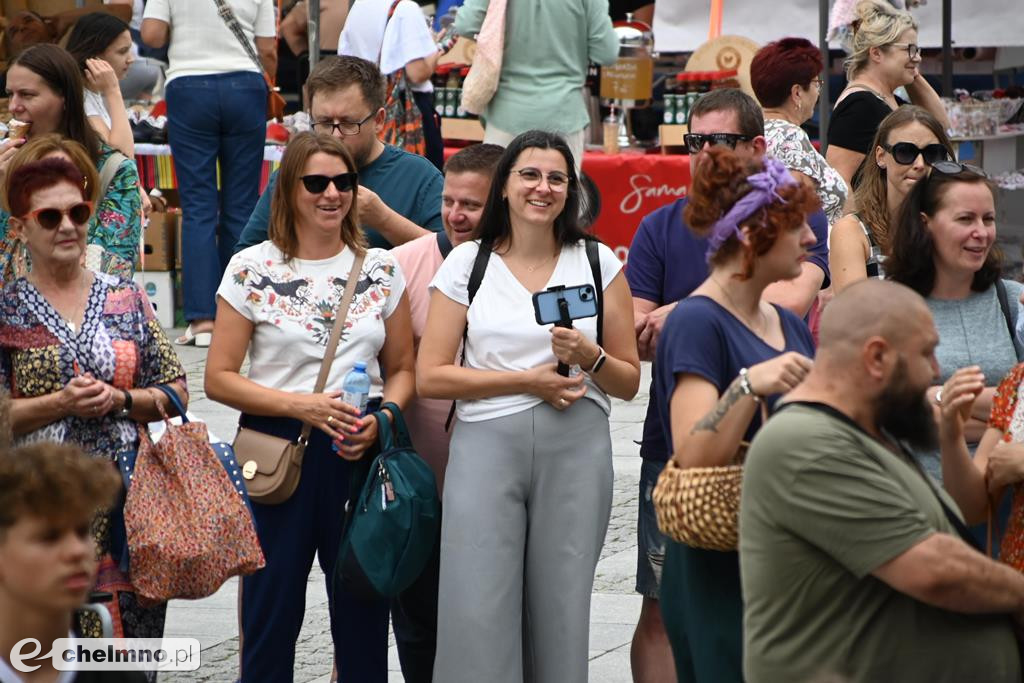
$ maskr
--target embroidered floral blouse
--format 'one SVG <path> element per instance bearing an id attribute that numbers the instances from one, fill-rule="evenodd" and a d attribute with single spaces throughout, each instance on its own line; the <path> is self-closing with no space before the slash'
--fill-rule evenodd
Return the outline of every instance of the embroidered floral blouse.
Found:
<path id="1" fill-rule="evenodd" d="M 135 257 L 139 250 L 142 230 L 141 221 L 141 198 L 138 187 L 139 177 L 135 160 L 127 159 L 120 164 L 105 193 L 98 202 L 88 228 L 87 244 L 102 247 L 102 255 L 98 250 L 90 249 L 91 265 L 103 272 L 119 276 L 132 277 Z M 8 232 L 10 213 L 0 208 L 0 286 L 15 279 L 21 273 L 17 268 L 19 244 Z M 97 166 L 100 170 L 115 150 L 103 143 Z"/>
<path id="2" fill-rule="evenodd" d="M 59 391 L 78 373 L 89 373 L 119 389 L 139 388 L 164 383 L 178 383 L 185 388 L 185 372 L 174 350 L 155 317 L 146 295 L 133 281 L 95 272 L 81 327 L 77 334 L 32 284 L 23 277 L 7 284 L 0 293 L 0 381 L 13 398 L 36 397 Z M 95 418 L 66 417 L 15 438 L 16 445 L 46 440 L 75 443 L 91 454 L 114 458 L 118 453 L 135 447 L 138 438 L 135 422 L 129 418 L 108 415 Z"/>
<path id="3" fill-rule="evenodd" d="M 825 213 L 831 226 L 843 215 L 842 211 L 848 194 L 847 184 L 838 171 L 831 167 L 813 146 L 803 129 L 790 122 L 779 119 L 766 119 L 765 124 L 765 135 L 768 155 L 781 161 L 791 170 L 800 172 L 808 176 L 814 182 Z"/>

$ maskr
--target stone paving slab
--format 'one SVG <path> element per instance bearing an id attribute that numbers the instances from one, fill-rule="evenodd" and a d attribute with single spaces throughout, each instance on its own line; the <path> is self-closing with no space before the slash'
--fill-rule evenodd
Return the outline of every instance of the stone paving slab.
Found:
<path id="1" fill-rule="evenodd" d="M 640 393 L 632 403 L 614 401 L 610 419 L 615 471 L 612 512 L 604 547 L 597 567 L 591 611 L 590 654 L 590 680 L 596 683 L 624 683 L 630 680 L 629 646 L 639 613 L 641 598 L 634 592 L 636 560 L 636 523 L 640 466 L 636 441 L 641 437 L 650 380 L 650 365 L 645 363 Z M 170 637 L 197 637 L 203 646 L 201 668 L 195 672 L 181 672 L 161 675 L 160 681 L 226 683 L 236 678 L 238 639 L 236 605 L 238 580 L 234 579 L 225 584 L 217 594 L 201 601 L 173 601 L 169 607 L 165 636 Z M 331 670 L 331 642 L 327 602 L 322 573 L 315 561 L 307 587 L 306 615 L 296 648 L 295 683 L 329 683 Z M 212 433 L 226 441 L 234 437 L 238 412 L 206 398 L 203 386 L 206 350 L 189 347 L 176 347 L 187 371 L 190 394 L 190 412 L 207 422 Z M 403 679 L 399 670 L 397 652 L 392 634 L 389 644 L 389 683 L 400 683 Z M 178 329 L 168 333 L 177 337 Z"/>

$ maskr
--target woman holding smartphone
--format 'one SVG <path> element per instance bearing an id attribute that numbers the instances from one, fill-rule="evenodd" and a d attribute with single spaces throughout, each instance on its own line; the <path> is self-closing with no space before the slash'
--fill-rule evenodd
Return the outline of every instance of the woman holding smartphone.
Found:
<path id="1" fill-rule="evenodd" d="M 630 400 L 638 390 L 640 371 L 632 324 L 630 293 L 615 254 L 602 244 L 597 248 L 599 282 L 595 281 L 585 242 L 590 239 L 578 224 L 580 188 L 569 146 L 556 134 L 530 130 L 511 141 L 499 162 L 481 224 L 481 239 L 460 245 L 451 252 L 432 283 L 431 307 L 418 361 L 418 389 L 421 396 L 456 400 L 457 409 L 445 482 L 435 681 L 586 681 L 590 598 L 594 573 L 609 519 L 613 478 L 608 417 L 611 396 Z M 591 285 L 604 293 L 600 345 L 596 317 L 576 319 L 571 328 L 541 326 L 534 317 L 533 294 L 557 286 Z M 487 267 L 471 302 L 469 286 L 473 270 Z M 571 366 L 569 377 L 557 373 L 558 361 Z M 465 329 L 464 363 L 459 364 L 458 351 Z"/>

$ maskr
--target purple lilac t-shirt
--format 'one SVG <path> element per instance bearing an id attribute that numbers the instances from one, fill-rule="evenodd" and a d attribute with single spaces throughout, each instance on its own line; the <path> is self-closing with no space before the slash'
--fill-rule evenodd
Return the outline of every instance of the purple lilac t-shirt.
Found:
<path id="1" fill-rule="evenodd" d="M 678 301 L 686 297 L 708 277 L 709 273 L 705 258 L 707 239 L 696 237 L 684 222 L 683 211 L 688 199 L 682 198 L 652 212 L 643 219 L 635 234 L 630 248 L 626 273 L 632 296 L 654 302 L 659 306 Z M 640 454 L 645 459 L 666 461 L 670 454 L 658 412 L 657 362 L 650 389 L 650 399 L 644 425 Z M 825 275 L 822 288 L 828 287 L 830 283 L 827 240 L 828 222 L 824 212 L 818 211 L 808 217 L 808 222 L 818 241 L 809 251 L 807 261 L 821 268 Z"/>

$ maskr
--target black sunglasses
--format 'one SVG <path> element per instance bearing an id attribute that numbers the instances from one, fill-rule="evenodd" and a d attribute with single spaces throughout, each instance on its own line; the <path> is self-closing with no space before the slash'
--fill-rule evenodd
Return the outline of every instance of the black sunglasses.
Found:
<path id="1" fill-rule="evenodd" d="M 324 175 L 318 174 L 305 175 L 300 178 L 306 190 L 313 194 L 319 194 L 324 192 L 327 188 L 328 184 L 332 183 L 338 192 L 347 192 L 352 191 L 358 181 L 358 174 L 353 172 L 336 175 L 332 177 Z"/>
<path id="2" fill-rule="evenodd" d="M 751 141 L 753 136 L 739 134 L 727 133 L 694 134 L 689 133 L 684 135 L 684 141 L 690 153 L 697 154 L 703 149 L 706 144 L 710 144 L 716 146 L 726 146 L 734 150 L 738 142 L 743 141 Z"/>
<path id="3" fill-rule="evenodd" d="M 42 208 L 33 211 L 21 218 L 33 218 L 43 229 L 52 230 L 59 228 L 66 214 L 75 225 L 84 225 L 88 223 L 92 213 L 92 204 L 88 202 L 81 202 L 74 205 L 65 210 L 54 208 Z"/>
<path id="4" fill-rule="evenodd" d="M 946 175 L 954 175 L 965 172 L 980 176 L 986 178 L 990 176 L 982 169 L 976 166 L 954 161 L 943 160 L 932 164 L 932 169 Z"/>
<path id="5" fill-rule="evenodd" d="M 948 160 L 948 152 L 944 145 L 937 143 L 930 144 L 920 148 L 909 142 L 899 142 L 891 145 L 887 144 L 882 145 L 883 149 L 890 153 L 896 162 L 902 165 L 912 165 L 920 154 L 925 164 L 932 166 L 937 162 Z"/>

